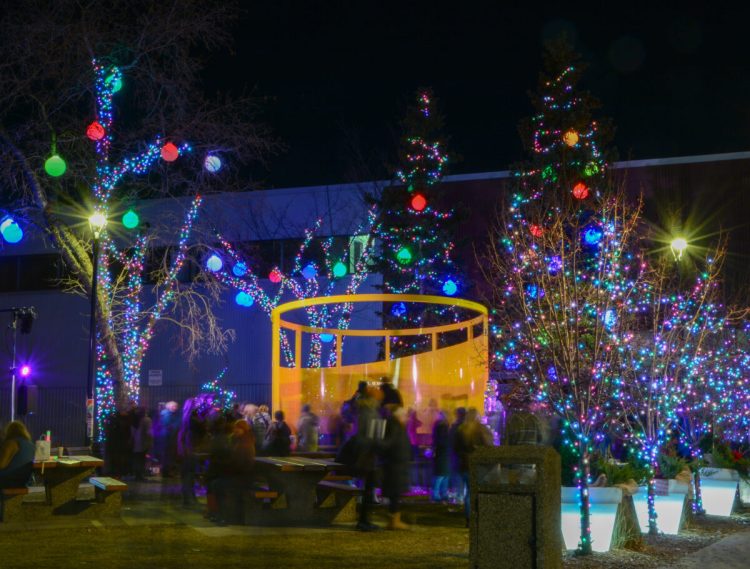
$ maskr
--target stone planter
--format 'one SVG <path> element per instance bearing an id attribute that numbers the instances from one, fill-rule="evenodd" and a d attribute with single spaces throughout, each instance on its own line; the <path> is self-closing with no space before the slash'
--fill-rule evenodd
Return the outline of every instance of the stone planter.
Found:
<path id="1" fill-rule="evenodd" d="M 676 535 L 682 527 L 684 520 L 685 506 L 690 488 L 688 484 L 672 479 L 667 480 L 656 480 L 656 493 L 654 501 L 657 517 L 657 525 L 660 532 L 665 534 Z M 648 512 L 648 486 L 641 486 L 637 494 L 633 498 L 641 532 L 649 533 Z"/>
<path id="2" fill-rule="evenodd" d="M 739 476 L 735 470 L 731 469 L 726 469 L 707 467 L 700 470 L 702 503 L 706 514 L 720 516 L 730 516 L 732 511 L 738 486 Z"/>
<path id="3" fill-rule="evenodd" d="M 750 484 L 746 479 L 741 479 L 739 483 L 740 495 L 740 500 L 744 506 L 750 506 Z"/>
<path id="4" fill-rule="evenodd" d="M 605 552 L 610 550 L 612 544 L 613 532 L 619 506 L 623 499 L 622 490 L 618 488 L 608 487 L 589 488 L 591 519 L 591 530 L 592 550 L 598 552 Z M 561 494 L 561 523 L 564 542 L 566 549 L 573 550 L 578 547 L 580 539 L 580 518 L 579 495 L 578 489 L 574 487 L 562 487 Z"/>

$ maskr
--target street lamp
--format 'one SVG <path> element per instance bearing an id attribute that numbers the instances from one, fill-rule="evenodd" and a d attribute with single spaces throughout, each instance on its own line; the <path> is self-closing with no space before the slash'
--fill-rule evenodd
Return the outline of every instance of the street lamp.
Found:
<path id="1" fill-rule="evenodd" d="M 683 237 L 676 237 L 671 240 L 670 247 L 674 256 L 677 261 L 681 260 L 684 252 L 687 248 L 688 244 L 687 240 Z"/>
<path id="2" fill-rule="evenodd" d="M 95 211 L 88 219 L 93 236 L 92 249 L 92 273 L 90 307 L 90 321 L 89 330 L 90 334 L 89 361 L 86 394 L 86 434 L 85 439 L 87 447 L 92 445 L 94 440 L 95 398 L 96 352 L 96 311 L 97 303 L 98 271 L 100 248 L 99 238 L 107 226 L 107 218 L 101 211 Z"/>

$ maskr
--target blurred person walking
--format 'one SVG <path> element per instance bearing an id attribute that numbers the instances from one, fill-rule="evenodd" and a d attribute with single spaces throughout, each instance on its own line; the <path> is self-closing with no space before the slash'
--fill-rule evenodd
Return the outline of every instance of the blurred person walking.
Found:
<path id="1" fill-rule="evenodd" d="M 436 502 L 447 502 L 448 498 L 448 483 L 451 471 L 451 444 L 449 432 L 450 428 L 447 418 L 444 412 L 440 411 L 433 426 L 432 435 L 433 471 L 433 477 L 432 500 Z"/>
<path id="2" fill-rule="evenodd" d="M 153 447 L 154 440 L 152 430 L 152 421 L 147 412 L 146 407 L 140 406 L 135 410 L 131 432 L 133 455 L 133 470 L 136 481 L 146 481 L 146 458 L 147 454 Z"/>
<path id="3" fill-rule="evenodd" d="M 410 442 L 407 432 L 407 411 L 402 407 L 398 407 L 390 415 L 386 421 L 385 430 L 385 437 L 380 445 L 383 462 L 383 491 L 389 502 L 389 521 L 386 529 L 395 530 L 404 530 L 410 527 L 401 520 L 400 496 L 409 490 L 409 470 L 412 453 Z"/>
<path id="4" fill-rule="evenodd" d="M 263 454 L 267 456 L 278 456 L 282 457 L 290 455 L 292 443 L 291 438 L 292 434 L 291 430 L 285 421 L 285 417 L 283 411 L 279 410 L 274 413 L 274 422 L 268 427 L 263 444 Z"/>
<path id="5" fill-rule="evenodd" d="M 318 416 L 312 412 L 309 404 L 302 405 L 302 412 L 298 422 L 297 430 L 298 438 L 298 445 L 297 450 L 301 451 L 314 452 L 318 450 L 319 438 L 319 430 L 320 420 Z"/>
<path id="6" fill-rule="evenodd" d="M 458 428 L 454 449 L 459 461 L 459 469 L 463 483 L 464 499 L 464 511 L 467 527 L 469 523 L 470 504 L 469 487 L 469 456 L 478 448 L 484 446 L 492 446 L 493 443 L 492 436 L 487 427 L 480 422 L 476 408 L 470 407 L 467 411 L 464 423 Z"/>

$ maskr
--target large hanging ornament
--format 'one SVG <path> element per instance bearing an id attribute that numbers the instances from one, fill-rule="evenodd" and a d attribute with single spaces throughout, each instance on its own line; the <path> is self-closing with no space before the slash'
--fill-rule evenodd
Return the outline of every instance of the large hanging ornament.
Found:
<path id="1" fill-rule="evenodd" d="M 316 278 L 317 274 L 317 270 L 315 266 L 311 263 L 307 264 L 301 271 L 302 276 L 307 280 L 312 280 Z"/>
<path id="2" fill-rule="evenodd" d="M 120 91 L 122 87 L 122 81 L 121 77 L 119 73 L 113 72 L 105 79 L 105 85 L 111 87 L 112 92 L 116 93 Z"/>
<path id="3" fill-rule="evenodd" d="M 103 139 L 105 135 L 105 129 L 97 120 L 87 126 L 86 134 L 89 139 L 93 141 L 98 141 Z"/>
<path id="4" fill-rule="evenodd" d="M 444 281 L 442 288 L 443 293 L 448 296 L 453 296 L 457 293 L 458 289 L 458 285 L 454 280 L 449 278 Z"/>
<path id="5" fill-rule="evenodd" d="M 279 269 L 278 268 L 274 268 L 269 274 L 269 279 L 272 283 L 277 284 L 281 282 L 283 277 Z"/>
<path id="6" fill-rule="evenodd" d="M 132 229 L 136 228 L 139 224 L 139 217 L 137 213 L 133 209 L 129 209 L 122 217 L 122 223 L 124 227 L 128 229 Z"/>
<path id="7" fill-rule="evenodd" d="M 544 230 L 541 226 L 534 224 L 530 224 L 529 226 L 529 230 L 532 236 L 538 238 L 542 237 Z"/>
<path id="8" fill-rule="evenodd" d="M 407 312 L 407 308 L 405 302 L 397 302 L 392 305 L 391 312 L 393 316 L 397 318 L 403 316 Z"/>
<path id="9" fill-rule="evenodd" d="M 402 265 L 408 265 L 412 260 L 412 254 L 408 247 L 404 246 L 398 250 L 396 257 L 397 261 Z"/>
<path id="10" fill-rule="evenodd" d="M 563 137 L 563 141 L 568 147 L 572 147 L 579 143 L 579 135 L 574 129 L 570 129 L 564 133 Z"/>
<path id="11" fill-rule="evenodd" d="M 334 278 L 340 278 L 344 277 L 347 273 L 347 267 L 343 262 L 339 261 L 334 265 L 332 272 Z"/>
<path id="12" fill-rule="evenodd" d="M 167 162 L 172 162 L 176 160 L 179 156 L 179 150 L 171 141 L 163 145 L 160 152 L 161 158 Z"/>
<path id="13" fill-rule="evenodd" d="M 250 307 L 255 303 L 251 295 L 243 291 L 241 291 L 236 294 L 235 301 L 237 305 L 244 307 Z"/>
<path id="14" fill-rule="evenodd" d="M 23 230 L 15 220 L 11 217 L 7 216 L 0 223 L 0 233 L 5 241 L 11 244 L 15 244 L 21 241 L 23 237 Z"/>
<path id="15" fill-rule="evenodd" d="M 597 245 L 601 240 L 603 236 L 603 233 L 601 229 L 597 227 L 589 227 L 584 230 L 584 235 L 583 235 L 585 243 L 592 246 Z"/>
<path id="16" fill-rule="evenodd" d="M 328 343 L 332 342 L 334 338 L 334 334 L 325 333 L 323 333 L 319 335 L 321 342 Z"/>
<path id="17" fill-rule="evenodd" d="M 221 169 L 222 165 L 222 161 L 218 156 L 214 155 L 207 155 L 204 161 L 204 166 L 205 170 L 211 173 L 216 173 Z"/>
<path id="18" fill-rule="evenodd" d="M 47 174 L 52 177 L 58 177 L 64 174 L 66 170 L 67 166 L 65 161 L 58 154 L 54 154 L 45 161 L 44 167 Z"/>
<path id="19" fill-rule="evenodd" d="M 427 200 L 423 195 L 418 193 L 412 197 L 411 202 L 411 206 L 415 211 L 420 212 L 424 210 L 427 204 Z"/>
<path id="20" fill-rule="evenodd" d="M 572 193 L 575 199 L 582 200 L 586 199 L 589 195 L 589 188 L 582 182 L 577 182 L 573 188 Z"/>
<path id="21" fill-rule="evenodd" d="M 583 171 L 584 176 L 589 177 L 593 176 L 599 172 L 599 167 L 596 162 L 593 161 L 586 164 Z"/>
<path id="22" fill-rule="evenodd" d="M 238 277 L 242 277 L 246 274 L 248 269 L 246 263 L 242 261 L 237 261 L 232 268 L 233 274 Z"/>
<path id="23" fill-rule="evenodd" d="M 222 269 L 223 263 L 222 259 L 218 255 L 214 253 L 207 258 L 206 265 L 207 269 L 212 272 L 218 272 Z"/>

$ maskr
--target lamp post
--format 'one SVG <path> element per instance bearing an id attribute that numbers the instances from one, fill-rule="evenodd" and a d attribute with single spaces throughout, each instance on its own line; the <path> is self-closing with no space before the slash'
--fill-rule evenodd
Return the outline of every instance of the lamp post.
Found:
<path id="1" fill-rule="evenodd" d="M 96 311 L 97 305 L 98 271 L 100 248 L 99 239 L 107 224 L 107 217 L 99 211 L 95 211 L 88 219 L 93 236 L 92 249 L 92 273 L 90 307 L 90 322 L 89 326 L 90 338 L 88 370 L 86 389 L 86 432 L 85 441 L 87 446 L 91 446 L 94 441 L 95 407 L 96 347 Z"/>

